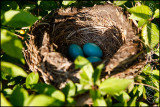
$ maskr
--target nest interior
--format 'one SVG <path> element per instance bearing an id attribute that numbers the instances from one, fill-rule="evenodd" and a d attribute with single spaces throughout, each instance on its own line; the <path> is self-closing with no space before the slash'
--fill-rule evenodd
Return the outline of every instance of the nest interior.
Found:
<path id="1" fill-rule="evenodd" d="M 64 87 L 61 85 L 70 79 L 75 82 L 78 82 L 78 72 L 74 68 L 74 64 L 72 60 L 68 56 L 68 52 L 67 52 L 69 44 L 77 44 L 82 47 L 85 43 L 91 42 L 96 44 L 102 49 L 103 53 L 102 62 L 92 64 L 95 66 L 101 63 L 105 64 L 102 74 L 102 78 L 105 77 L 110 77 L 114 76 L 122 78 L 133 78 L 137 73 L 143 67 L 145 62 L 141 43 L 138 36 L 136 36 L 137 30 L 128 19 L 124 13 L 122 8 L 114 6 L 111 4 L 106 4 L 104 5 L 96 5 L 92 7 L 84 8 L 80 9 L 74 8 L 60 9 L 53 11 L 49 14 L 45 16 L 42 20 L 37 21 L 31 28 L 29 33 L 30 39 L 25 42 L 27 47 L 23 51 L 25 58 L 30 70 L 40 72 L 45 83 L 54 85 L 58 87 Z"/>

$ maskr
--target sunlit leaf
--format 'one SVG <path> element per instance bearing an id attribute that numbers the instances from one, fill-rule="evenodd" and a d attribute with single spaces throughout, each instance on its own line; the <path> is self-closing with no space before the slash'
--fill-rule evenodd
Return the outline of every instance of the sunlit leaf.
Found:
<path id="1" fill-rule="evenodd" d="M 31 85 L 38 83 L 39 77 L 39 76 L 38 72 L 33 72 L 29 74 L 26 79 L 26 86 L 27 88 L 31 88 Z"/>
<path id="2" fill-rule="evenodd" d="M 160 101 L 159 97 L 160 99 L 160 93 L 158 92 L 154 94 L 155 98 L 155 103 L 159 103 L 159 99 Z"/>
<path id="3" fill-rule="evenodd" d="M 128 106 L 136 106 L 136 103 L 137 97 L 135 97 L 128 102 Z"/>
<path id="4" fill-rule="evenodd" d="M 75 59 L 74 64 L 75 62 L 75 67 L 76 69 L 81 68 L 85 65 L 89 63 L 90 63 L 87 59 L 81 56 L 79 56 Z"/>
<path id="5" fill-rule="evenodd" d="M 121 1 L 116 1 L 114 0 L 113 3 L 114 4 L 118 6 L 122 5 L 127 2 L 127 0 Z"/>
<path id="6" fill-rule="evenodd" d="M 105 101 L 103 97 L 99 98 L 98 98 L 93 101 L 93 106 L 107 106 Z"/>
<path id="7" fill-rule="evenodd" d="M 148 64 L 143 68 L 142 72 L 146 74 L 150 73 L 151 71 L 151 66 L 152 65 Z"/>
<path id="8" fill-rule="evenodd" d="M 159 9 L 156 9 L 154 14 L 153 17 L 155 18 L 159 18 Z"/>
<path id="9" fill-rule="evenodd" d="M 110 78 L 108 79 L 107 79 L 100 84 L 99 88 L 101 92 L 101 94 L 105 95 L 106 94 L 111 94 L 112 95 L 121 91 L 127 88 L 129 84 L 130 84 L 134 81 L 130 79 L 120 79 L 114 78 Z"/>
<path id="10" fill-rule="evenodd" d="M 13 106 L 9 103 L 11 102 L 8 102 L 4 95 L 1 93 L 1 106 Z"/>
<path id="11" fill-rule="evenodd" d="M 4 21 L 5 19 L 4 23 L 1 24 L 6 25 L 12 27 L 24 27 L 31 26 L 38 18 L 34 16 L 29 13 L 24 11 L 10 10 L 4 13 Z"/>
<path id="12" fill-rule="evenodd" d="M 56 102 L 56 100 L 52 97 L 50 97 L 46 95 L 40 94 L 41 95 L 36 95 L 32 100 L 28 106 L 60 106 L 61 104 Z"/>
<path id="13" fill-rule="evenodd" d="M 68 81 L 68 82 L 64 88 L 62 90 L 66 97 L 74 96 L 76 92 L 76 88 L 74 83 L 72 81 Z"/>
<path id="14" fill-rule="evenodd" d="M 8 97 L 9 96 L 12 94 L 13 90 L 10 88 L 7 88 L 3 89 L 3 94 Z"/>
<path id="15" fill-rule="evenodd" d="M 135 20 L 139 19 L 137 20 L 143 19 L 147 19 L 151 18 L 152 14 L 152 12 L 150 8 L 148 6 L 144 5 L 140 5 L 140 6 L 133 7 L 127 10 L 131 13 L 134 14 L 134 17 L 130 17 L 130 20 L 132 18 L 133 19 L 137 19 Z"/>
<path id="16" fill-rule="evenodd" d="M 90 88 L 91 85 L 93 85 L 93 81 L 92 78 L 94 70 L 92 64 L 85 58 L 81 56 L 79 56 L 75 59 L 74 64 L 75 62 L 75 68 L 81 68 L 80 71 L 80 83 L 85 86 L 86 89 Z"/>
<path id="17" fill-rule="evenodd" d="M 81 68 L 80 77 L 80 83 L 84 85 L 85 87 L 83 88 L 87 88 L 87 89 L 91 87 L 93 84 L 92 76 L 94 71 L 94 70 L 92 66 L 90 62 L 89 64 L 86 65 L 82 67 L 84 68 Z"/>
<path id="18" fill-rule="evenodd" d="M 24 106 L 28 106 L 31 102 L 35 96 L 33 93 L 32 95 L 30 95 L 26 100 L 25 98 L 24 105 Z"/>
<path id="19" fill-rule="evenodd" d="M 83 88 L 83 85 L 78 83 L 75 83 L 76 89 L 76 94 L 81 94 L 86 92 L 87 90 Z"/>
<path id="20" fill-rule="evenodd" d="M 74 1 L 63 1 L 62 4 L 66 6 L 69 5 L 70 5 L 76 2 L 77 1 L 72 0 Z"/>
<path id="21" fill-rule="evenodd" d="M 27 77 L 27 73 L 20 67 L 11 63 L 3 61 L 1 63 L 1 72 L 3 72 L 12 77 L 22 76 L 23 77 Z"/>
<path id="22" fill-rule="evenodd" d="M 129 101 L 130 97 L 131 96 L 127 95 L 129 94 L 124 91 L 119 92 L 121 93 L 117 93 L 114 95 L 113 96 L 115 99 L 123 103 L 123 102 L 127 101 L 125 102 Z"/>
<path id="23" fill-rule="evenodd" d="M 23 88 L 19 86 L 16 86 L 15 89 L 14 89 L 12 94 L 10 98 L 11 103 L 15 106 L 23 106 L 25 101 L 28 97 L 28 92 Z"/>
<path id="24" fill-rule="evenodd" d="M 159 30 L 157 26 L 153 23 L 148 23 L 144 25 L 142 29 L 141 35 L 143 40 L 145 44 L 146 45 L 151 46 L 149 47 L 154 48 L 157 44 L 159 41 Z"/>
<path id="25" fill-rule="evenodd" d="M 142 107 L 147 106 L 149 105 L 143 102 L 139 102 L 139 106 Z"/>
<path id="26" fill-rule="evenodd" d="M 139 21 L 143 19 L 144 18 L 138 17 L 134 14 L 131 14 L 129 17 L 129 19 L 133 19 Z"/>
<path id="27" fill-rule="evenodd" d="M 64 102 L 65 98 L 64 94 L 60 91 L 55 89 L 53 86 L 45 84 L 39 83 L 32 86 L 34 87 L 32 89 L 37 92 L 43 94 L 45 94 L 49 96 L 54 97 L 57 102 L 60 102 L 58 101 L 63 102 Z"/>
<path id="28" fill-rule="evenodd" d="M 139 19 L 138 26 L 139 27 L 140 27 L 147 23 L 148 21 L 145 19 L 141 19 L 140 21 Z"/>
<path id="29" fill-rule="evenodd" d="M 100 78 L 101 72 L 104 66 L 104 64 L 99 64 L 101 65 L 98 65 L 94 71 L 93 75 L 92 79 L 93 77 L 93 80 L 94 84 L 99 85 L 100 83 Z"/>
<path id="30" fill-rule="evenodd" d="M 139 98 L 141 96 L 143 92 L 145 87 L 141 84 L 140 84 L 137 90 L 138 92 Z"/>
<path id="31" fill-rule="evenodd" d="M 132 82 L 128 87 L 128 93 L 129 93 L 133 90 L 134 86 L 134 84 Z"/>
<path id="32" fill-rule="evenodd" d="M 70 97 L 67 97 L 67 102 L 66 106 L 75 106 L 76 102 L 75 102 L 74 98 Z"/>
<path id="33" fill-rule="evenodd" d="M 11 32 L 7 30 L 3 29 L 1 29 L 1 42 L 2 50 L 7 54 L 11 56 L 16 58 L 21 59 L 23 58 L 22 51 L 22 46 L 23 48 L 21 41 Z"/>

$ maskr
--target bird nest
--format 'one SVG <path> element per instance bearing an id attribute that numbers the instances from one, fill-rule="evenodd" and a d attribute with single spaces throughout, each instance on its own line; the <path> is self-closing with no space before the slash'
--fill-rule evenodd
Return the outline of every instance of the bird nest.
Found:
<path id="1" fill-rule="evenodd" d="M 79 9 L 76 8 L 58 9 L 54 11 L 42 18 L 42 20 L 38 20 L 30 29 L 29 36 L 29 40 L 25 41 L 26 45 L 26 49 L 23 50 L 24 55 L 27 63 L 29 67 L 30 71 L 39 72 L 45 83 L 54 85 L 54 86 L 59 88 L 63 87 L 68 80 L 72 80 L 74 82 L 79 82 L 79 78 L 78 76 L 79 70 L 74 69 L 74 62 L 70 59 L 67 51 L 69 45 L 73 44 L 77 44 L 82 47 L 84 44 L 89 42 L 94 43 L 102 49 L 103 53 L 102 62 L 93 63 L 94 68 L 101 63 L 106 64 L 102 71 L 101 78 L 115 77 L 124 78 L 134 78 L 141 70 L 145 64 L 145 60 L 143 51 L 141 43 L 137 35 L 137 29 L 127 17 L 127 15 L 123 12 L 122 8 L 114 6 L 111 4 L 106 4 L 104 5 L 96 5 L 92 7 L 85 8 Z"/>

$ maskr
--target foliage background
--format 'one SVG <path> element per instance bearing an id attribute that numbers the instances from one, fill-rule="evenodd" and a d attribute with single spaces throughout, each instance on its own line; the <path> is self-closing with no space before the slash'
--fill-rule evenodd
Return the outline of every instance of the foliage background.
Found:
<path id="1" fill-rule="evenodd" d="M 99 65 L 96 69 L 93 69 L 92 65 L 89 61 L 82 57 L 78 57 L 75 61 L 76 68 L 80 68 L 82 71 L 80 75 L 81 77 L 80 84 L 76 83 L 76 84 L 71 81 L 66 85 L 64 89 L 59 90 L 52 86 L 42 83 L 39 79 L 38 73 L 33 73 L 27 74 L 25 70 L 26 64 L 22 52 L 22 48 L 25 47 L 24 41 L 29 38 L 27 34 L 29 28 L 36 20 L 40 19 L 44 16 L 49 13 L 54 9 L 58 8 L 77 7 L 79 8 L 84 7 L 90 7 L 96 4 L 103 4 L 107 1 L 96 1 L 92 0 L 88 1 L 65 1 L 61 0 L 57 1 L 49 0 L 50 1 L 40 0 L 14 0 L 10 1 L 4 0 L 6 1 L 1 1 L 1 82 L 1 106 L 34 106 L 38 105 L 42 106 L 59 105 L 76 105 L 75 97 L 84 93 L 88 93 L 92 99 L 93 105 L 98 106 L 118 106 L 142 106 L 159 105 L 159 26 L 159 2 L 157 1 L 134 0 L 128 1 L 108 1 L 115 5 L 120 6 L 131 14 L 129 18 L 133 20 L 139 29 L 140 31 L 139 37 L 141 38 L 144 46 L 144 49 L 147 54 L 148 63 L 143 70 L 144 71 L 133 80 L 110 78 L 102 82 L 99 78 L 103 65 Z"/>

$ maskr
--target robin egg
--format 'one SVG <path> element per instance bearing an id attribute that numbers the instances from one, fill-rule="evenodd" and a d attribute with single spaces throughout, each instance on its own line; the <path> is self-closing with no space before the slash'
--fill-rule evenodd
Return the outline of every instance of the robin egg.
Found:
<path id="1" fill-rule="evenodd" d="M 88 57 L 92 56 L 101 57 L 103 56 L 102 50 L 95 44 L 93 43 L 87 43 L 83 46 L 83 50 L 84 54 Z"/>
<path id="2" fill-rule="evenodd" d="M 74 60 L 79 56 L 84 56 L 83 53 L 83 52 L 80 46 L 76 44 L 71 44 L 68 49 L 68 53 L 70 58 L 73 60 Z"/>
<path id="3" fill-rule="evenodd" d="M 101 58 L 93 56 L 86 58 L 92 63 L 102 61 Z"/>

